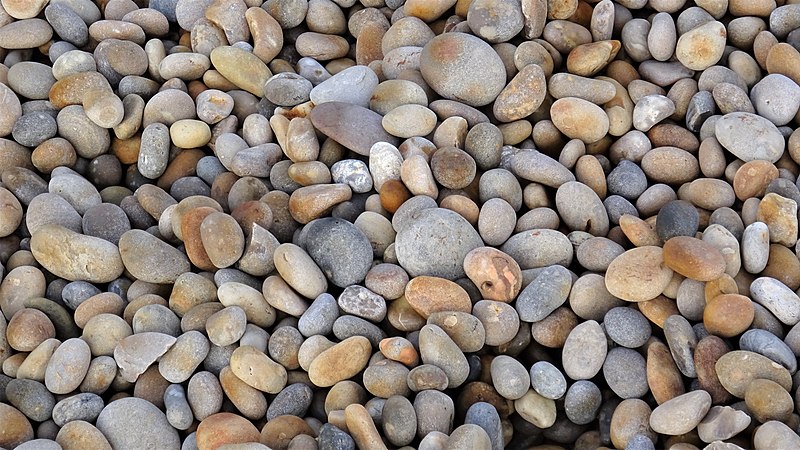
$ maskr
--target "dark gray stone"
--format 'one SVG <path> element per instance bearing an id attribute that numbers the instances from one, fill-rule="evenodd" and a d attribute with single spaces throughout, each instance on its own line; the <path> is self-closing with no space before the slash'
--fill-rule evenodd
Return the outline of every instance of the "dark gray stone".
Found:
<path id="1" fill-rule="evenodd" d="M 369 240 L 363 232 L 350 222 L 340 219 L 330 218 L 316 219 L 305 226 L 306 235 L 305 243 L 306 250 L 330 281 L 336 286 L 343 287 L 361 283 L 364 279 L 372 264 L 372 248 Z"/>

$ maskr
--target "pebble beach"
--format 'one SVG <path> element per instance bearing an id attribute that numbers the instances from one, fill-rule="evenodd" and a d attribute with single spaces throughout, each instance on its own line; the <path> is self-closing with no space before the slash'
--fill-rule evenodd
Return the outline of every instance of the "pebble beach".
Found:
<path id="1" fill-rule="evenodd" d="M 800 450 L 800 240 L 800 0 L 0 0 L 0 450 Z"/>

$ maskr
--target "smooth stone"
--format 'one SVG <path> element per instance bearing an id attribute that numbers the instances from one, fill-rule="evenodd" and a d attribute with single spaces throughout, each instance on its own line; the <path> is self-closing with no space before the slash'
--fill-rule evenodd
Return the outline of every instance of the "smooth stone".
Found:
<path id="1" fill-rule="evenodd" d="M 63 399 L 55 404 L 53 411 L 53 419 L 56 424 L 63 427 L 70 422 L 78 420 L 90 422 L 94 422 L 106 404 L 99 395 L 92 393 L 80 393 Z"/>
<path id="2" fill-rule="evenodd" d="M 555 202 L 560 216 L 566 225 L 572 230 L 585 231 L 596 236 L 604 236 L 608 233 L 609 225 L 609 219 L 606 209 L 598 195 L 588 186 L 576 181 L 570 181 L 559 186 L 556 193 Z"/>
<path id="3" fill-rule="evenodd" d="M 519 399 L 515 400 L 514 405 L 515 410 L 523 419 L 540 428 L 549 428 L 555 423 L 557 416 L 556 405 L 554 401 L 538 394 L 533 389 L 529 389 L 527 393 Z"/>
<path id="4" fill-rule="evenodd" d="M 45 384 L 50 392 L 57 394 L 66 394 L 76 390 L 83 380 L 89 368 L 92 355 L 89 346 L 83 339 L 73 338 L 65 341 L 55 350 L 47 364 L 47 368 L 45 374 Z"/>
<path id="5" fill-rule="evenodd" d="M 760 277 L 752 282 L 750 288 L 750 293 L 753 300 L 766 308 L 775 315 L 776 318 L 785 324 L 789 325 L 793 325 L 800 321 L 800 300 L 796 294 L 784 284 L 778 280 L 768 277 Z"/>
<path id="6" fill-rule="evenodd" d="M 257 96 L 263 96 L 265 84 L 272 74 L 268 67 L 254 54 L 234 46 L 222 46 L 214 49 L 210 55 L 210 60 L 213 65 L 225 78 L 238 87 L 247 91 Z"/>
<path id="7" fill-rule="evenodd" d="M 591 381 L 579 380 L 571 385 L 567 391 L 564 400 L 564 407 L 567 418 L 574 423 L 581 425 L 587 424 L 595 420 L 602 404 L 602 395 L 599 388 Z"/>
<path id="8" fill-rule="evenodd" d="M 182 274 L 190 270 L 189 260 L 184 254 L 167 243 L 142 230 L 131 230 L 121 235 L 119 243 L 119 252 L 127 270 L 138 279 L 151 283 L 161 284 L 172 283 Z"/>
<path id="9" fill-rule="evenodd" d="M 167 450 L 178 450 L 182 447 L 178 433 L 169 423 L 165 414 L 158 409 L 155 405 L 143 399 L 134 397 L 129 397 L 113 401 L 106 406 L 98 417 L 96 425 L 112 446 L 116 449 L 155 448 Z M 130 433 L 131 428 L 136 430 L 139 426 L 152 431 L 151 433 Z"/>
<path id="10" fill-rule="evenodd" d="M 266 393 L 275 394 L 279 393 L 287 384 L 287 373 L 285 368 L 257 349 L 251 346 L 240 346 L 233 351 L 230 358 L 230 366 L 234 374 L 243 381 L 252 387 Z"/>
<path id="11" fill-rule="evenodd" d="M 4 393 L 8 402 L 33 421 L 42 422 L 50 419 L 54 406 L 56 402 L 54 397 L 43 384 L 37 381 L 25 379 L 14 379 L 7 383 Z"/>
<path id="12" fill-rule="evenodd" d="M 607 353 L 607 340 L 601 327 L 596 321 L 590 320 L 577 325 L 569 334 L 562 350 L 563 367 L 566 375 L 575 380 L 587 380 L 593 378 L 601 369 Z"/>
<path id="13" fill-rule="evenodd" d="M 510 166 L 509 170 L 519 177 L 526 180 L 542 184 L 546 186 L 557 188 L 566 183 L 571 181 L 575 181 L 575 176 L 572 172 L 557 161 L 544 154 L 537 151 L 521 151 L 511 156 Z"/>
<path id="14" fill-rule="evenodd" d="M 651 336 L 651 325 L 644 315 L 632 308 L 624 307 L 614 307 L 605 314 L 603 322 L 606 332 L 614 342 L 624 347 L 631 348 L 638 348 L 644 345 Z"/>
<path id="15" fill-rule="evenodd" d="M 518 262 L 521 269 L 524 270 L 555 265 L 569 266 L 572 261 L 574 252 L 572 244 L 566 236 L 559 231 L 547 229 L 534 229 L 512 235 L 499 249 L 504 252 Z"/>
<path id="16" fill-rule="evenodd" d="M 773 163 L 777 161 L 784 152 L 785 142 L 777 127 L 770 121 L 760 116 L 744 112 L 734 112 L 722 116 L 715 124 L 715 136 L 720 144 L 741 160 L 747 162 L 757 160 L 766 160 Z"/>
<path id="17" fill-rule="evenodd" d="M 466 380 L 469 373 L 469 365 L 466 358 L 460 349 L 446 333 L 446 332 L 436 325 L 425 325 L 420 332 L 420 355 L 424 364 L 431 364 L 439 367 L 444 371 L 448 378 L 448 386 L 452 388 L 463 384 Z"/>
<path id="18" fill-rule="evenodd" d="M 743 333 L 739 339 L 739 343 L 740 349 L 757 353 L 767 357 L 783 366 L 793 374 L 797 371 L 797 360 L 790 347 L 779 338 L 768 331 L 760 329 L 752 329 Z"/>
<path id="19" fill-rule="evenodd" d="M 371 266 L 372 260 L 372 248 L 368 239 L 361 230 L 351 223 L 341 219 L 329 218 L 323 218 L 310 223 L 303 229 L 306 234 L 305 249 L 333 285 L 344 287 L 362 282 Z"/>
<path id="20" fill-rule="evenodd" d="M 557 99 L 550 107 L 552 122 L 558 130 L 571 139 L 579 139 L 587 144 L 597 142 L 607 134 L 609 129 L 609 119 L 605 112 L 598 106 L 585 100 L 575 97 Z"/>
<path id="21" fill-rule="evenodd" d="M 369 67 L 357 65 L 346 69 L 334 75 L 330 78 L 315 86 L 310 92 L 310 99 L 316 106 L 328 102 L 341 102 L 353 104 L 368 108 L 372 92 L 379 83 L 378 77 Z"/>
<path id="22" fill-rule="evenodd" d="M 309 378 L 314 385 L 322 387 L 329 387 L 339 382 L 353 377 L 365 367 L 371 353 L 371 345 L 369 340 L 362 336 L 355 336 L 346 339 L 321 353 L 313 360 L 309 369 Z"/>
<path id="23" fill-rule="evenodd" d="M 309 117 L 315 128 L 325 135 L 358 154 L 368 156 L 373 145 L 380 142 L 388 143 L 394 145 L 398 144 L 397 138 L 388 134 L 383 128 L 381 123 L 383 118 L 381 115 L 361 106 L 343 102 L 331 101 L 315 107 Z M 353 128 L 353 124 L 358 124 L 357 133 Z"/>
<path id="24" fill-rule="evenodd" d="M 563 397 L 567 391 L 567 382 L 562 372 L 554 365 L 546 361 L 538 361 L 531 366 L 530 371 L 530 377 L 532 386 L 535 391 L 546 398 L 555 400 Z"/>
<path id="25" fill-rule="evenodd" d="M 536 322 L 541 321 L 566 302 L 572 285 L 572 275 L 564 266 L 555 265 L 544 268 L 539 274 L 519 295 L 515 307 L 521 320 L 528 322 Z"/>
<path id="26" fill-rule="evenodd" d="M 618 396 L 623 399 L 630 398 L 638 398 L 644 396 L 649 390 L 646 373 L 646 363 L 644 357 L 634 350 L 621 347 L 617 347 L 610 350 L 603 365 L 603 375 L 611 390 Z"/>
<path id="27" fill-rule="evenodd" d="M 779 364 L 762 355 L 748 351 L 740 350 L 735 350 L 720 356 L 715 365 L 715 371 L 723 387 L 734 396 L 744 398 L 747 387 L 751 381 L 761 378 L 771 380 L 776 382 L 788 390 L 791 386 L 791 376 L 788 370 Z"/>
<path id="28" fill-rule="evenodd" d="M 482 106 L 494 101 L 505 86 L 506 76 L 503 63 L 499 56 L 488 44 L 477 37 L 463 33 L 446 33 L 431 39 L 423 48 L 420 58 L 420 72 L 430 87 L 446 99 L 457 100 L 470 106 Z"/>
<path id="29" fill-rule="evenodd" d="M 17 409 L 10 405 L 4 403 L 0 403 L 0 418 L 3 422 L 5 431 L 0 438 L 0 444 L 7 448 L 14 448 L 34 438 L 34 431 L 29 420 Z"/>
<path id="30" fill-rule="evenodd" d="M 464 276 L 463 262 L 467 254 L 474 249 L 483 246 L 483 242 L 475 229 L 460 215 L 452 211 L 440 208 L 420 210 L 412 214 L 410 223 L 400 230 L 396 236 L 395 247 L 399 264 L 413 277 L 422 275 L 439 277 L 454 280 Z"/>
<path id="31" fill-rule="evenodd" d="M 676 58 L 687 68 L 691 70 L 705 70 L 718 62 L 722 57 L 725 48 L 726 40 L 728 34 L 724 24 L 716 21 L 711 21 L 694 28 L 682 34 L 678 40 L 675 51 Z"/>
<path id="32" fill-rule="evenodd" d="M 106 283 L 112 281 L 120 276 L 124 269 L 123 262 L 118 249 L 114 244 L 99 238 L 82 235 L 59 225 L 48 224 L 40 227 L 31 239 L 31 250 L 36 260 L 51 272 L 61 277 L 72 281 L 81 280 L 99 283 Z"/>
<path id="33" fill-rule="evenodd" d="M 627 301 L 638 302 L 650 300 L 661 294 L 667 286 L 672 278 L 673 272 L 664 262 L 663 252 L 661 248 L 653 246 L 644 246 L 627 251 L 613 260 L 606 273 L 605 282 L 608 291 L 614 296 Z"/>
<path id="34" fill-rule="evenodd" d="M 786 76 L 781 74 L 773 73 L 766 76 L 753 86 L 750 94 L 755 108 L 759 115 L 769 120 L 777 126 L 788 124 L 795 115 L 800 107 L 800 88 L 793 80 Z"/>

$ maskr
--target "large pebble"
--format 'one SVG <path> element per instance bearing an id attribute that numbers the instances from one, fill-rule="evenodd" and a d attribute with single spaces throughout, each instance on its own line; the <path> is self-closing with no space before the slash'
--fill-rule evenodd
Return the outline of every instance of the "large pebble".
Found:
<path id="1" fill-rule="evenodd" d="M 119 277 L 124 270 L 123 261 L 117 246 L 103 239 L 79 234 L 59 225 L 49 224 L 41 227 L 31 238 L 31 250 L 36 260 L 51 272 L 61 277 L 72 281 L 81 280 L 99 283 L 107 283 Z"/>
<path id="2" fill-rule="evenodd" d="M 108 404 L 98 416 L 96 425 L 114 448 L 124 449 L 145 448 L 157 448 L 167 450 L 177 450 L 181 448 L 181 442 L 177 431 L 169 423 L 165 414 L 154 405 L 146 400 L 134 397 L 120 399 Z M 134 429 L 146 429 L 151 431 L 147 433 L 130 433 Z"/>
<path id="3" fill-rule="evenodd" d="M 719 142 L 723 146 L 735 156 L 746 162 L 757 160 L 766 160 L 773 163 L 777 161 L 784 152 L 785 142 L 777 127 L 770 121 L 760 116 L 745 112 L 734 112 L 722 116 L 715 124 L 715 136 Z"/>
<path id="4" fill-rule="evenodd" d="M 410 223 L 398 232 L 395 243 L 395 249 L 399 263 L 411 276 L 428 275 L 453 280 L 464 276 L 463 262 L 467 254 L 474 249 L 483 246 L 483 242 L 475 229 L 460 215 L 450 210 L 439 208 L 419 210 L 412 214 Z"/>
<path id="5" fill-rule="evenodd" d="M 503 63 L 498 54 L 485 42 L 479 38 L 465 33 L 446 33 L 433 38 L 425 45 L 420 56 L 420 72 L 429 86 L 446 99 L 458 100 L 471 106 L 483 106 L 493 101 L 505 86 L 506 75 Z"/>
<path id="6" fill-rule="evenodd" d="M 188 259 L 185 255 L 167 243 L 142 230 L 130 230 L 121 236 L 119 246 L 120 254 L 127 270 L 138 279 L 151 283 L 172 283 L 182 274 L 189 271 L 190 267 Z"/>

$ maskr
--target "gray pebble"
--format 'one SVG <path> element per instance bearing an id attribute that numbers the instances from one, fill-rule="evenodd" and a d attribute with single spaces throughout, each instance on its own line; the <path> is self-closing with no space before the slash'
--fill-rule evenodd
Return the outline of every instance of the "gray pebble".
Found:
<path id="1" fill-rule="evenodd" d="M 102 203 L 91 207 L 83 214 L 82 226 L 84 234 L 91 236 L 99 237 L 117 245 L 121 236 L 127 231 L 131 229 L 130 221 L 124 211 L 118 206 L 111 203 Z"/>
<path id="2" fill-rule="evenodd" d="M 63 399 L 54 405 L 52 416 L 52 420 L 59 426 L 63 426 L 70 421 L 80 420 L 93 423 L 101 412 L 105 405 L 103 399 L 98 395 L 91 393 L 81 393 Z"/>
<path id="3" fill-rule="evenodd" d="M 567 390 L 567 384 L 566 379 L 561 371 L 551 363 L 546 361 L 538 361 L 531 366 L 530 373 L 531 384 L 534 390 L 543 397 L 555 400 L 563 397 Z"/>
<path id="4" fill-rule="evenodd" d="M 766 76 L 753 86 L 750 94 L 753 104 L 759 115 L 767 119 L 777 126 L 786 125 L 794 118 L 800 106 L 800 86 L 787 76 L 776 73 L 766 75 Z"/>
<path id="5" fill-rule="evenodd" d="M 52 115 L 42 112 L 33 112 L 21 116 L 16 122 L 12 131 L 12 136 L 17 143 L 29 147 L 35 147 L 47 140 L 57 135 L 57 126 L 56 121 Z"/>
<path id="6" fill-rule="evenodd" d="M 268 80 L 265 86 L 265 97 L 271 102 L 278 106 L 291 107 L 308 101 L 313 87 L 312 83 L 300 75 L 292 73 L 287 72 L 277 74 Z"/>
<path id="7" fill-rule="evenodd" d="M 374 324 L 359 317 L 348 315 L 343 315 L 334 322 L 332 330 L 334 335 L 341 341 L 350 337 L 359 335 L 367 338 L 375 349 L 378 347 L 381 340 L 386 339 L 386 334 L 381 328 Z"/>
<path id="8" fill-rule="evenodd" d="M 571 385 L 566 394 L 564 402 L 564 409 L 567 417 L 574 423 L 580 425 L 588 424 L 596 419 L 602 403 L 603 399 L 601 391 L 593 382 L 586 380 L 580 380 Z"/>
<path id="9" fill-rule="evenodd" d="M 797 369 L 797 359 L 794 355 L 791 348 L 778 337 L 766 330 L 758 329 L 751 329 L 742 334 L 739 340 L 740 349 L 754 352 L 765 356 L 785 367 L 790 373 L 794 374 Z"/>
<path id="10" fill-rule="evenodd" d="M 697 337 L 689 322 L 683 317 L 679 315 L 672 315 L 666 319 L 663 328 L 665 337 L 671 353 L 680 372 L 687 377 L 693 378 L 697 377 L 694 362 L 694 349 L 698 342 Z"/>
<path id="11" fill-rule="evenodd" d="M 329 423 L 325 423 L 320 429 L 318 439 L 319 450 L 355 450 L 356 447 L 355 442 L 351 436 L 337 427 Z"/>
<path id="12" fill-rule="evenodd" d="M 503 427 L 498 413 L 495 407 L 488 403 L 484 402 L 478 402 L 471 405 L 467 411 L 465 419 L 465 424 L 472 424 L 480 426 L 488 434 L 491 444 L 491 450 L 503 450 L 504 446 Z"/>
<path id="13" fill-rule="evenodd" d="M 366 163 L 362 161 L 353 159 L 339 160 L 331 166 L 331 175 L 335 183 L 347 184 L 356 193 L 366 193 L 373 189 L 373 180 Z"/>
<path id="14" fill-rule="evenodd" d="M 159 122 L 155 122 L 147 126 L 142 133 L 140 149 L 137 167 L 140 173 L 147 178 L 154 179 L 158 178 L 165 170 L 169 161 L 170 145 L 171 144 L 169 130 L 167 126 Z"/>
<path id="15" fill-rule="evenodd" d="M 412 277 L 423 275 L 440 277 L 453 280 L 464 276 L 463 260 L 468 252 L 484 244 L 478 233 L 462 216 L 450 210 L 440 208 L 422 209 L 412 215 L 409 224 L 400 230 L 396 236 L 395 247 L 399 263 Z"/>
<path id="16" fill-rule="evenodd" d="M 663 206 L 657 215 L 656 224 L 656 231 L 661 239 L 665 241 L 677 236 L 685 236 L 694 237 L 699 228 L 700 217 L 696 208 L 690 203 L 683 200 L 674 200 Z"/>
<path id="17" fill-rule="evenodd" d="M 531 379 L 529 373 L 522 364 L 514 358 L 506 355 L 500 355 L 495 357 L 492 361 L 490 370 L 493 384 L 498 393 L 505 398 L 511 400 L 516 400 L 525 395 L 530 388 L 531 384 Z"/>
<path id="18" fill-rule="evenodd" d="M 618 225 L 621 217 L 626 214 L 631 215 L 635 217 L 639 217 L 639 212 L 633 204 L 627 199 L 619 195 L 609 195 L 603 202 L 609 218 L 609 222 L 614 225 Z"/>
<path id="19" fill-rule="evenodd" d="M 304 417 L 311 405 L 313 398 L 313 392 L 308 385 L 301 383 L 295 383 L 287 386 L 274 398 L 267 411 L 266 418 L 270 420 L 282 415 L 292 415 L 300 417 Z"/>
<path id="20" fill-rule="evenodd" d="M 305 226 L 306 234 L 305 249 L 333 285 L 344 287 L 362 282 L 371 267 L 372 261 L 372 247 L 367 237 L 353 224 L 344 220 L 332 218 L 323 218 L 311 222 Z"/>
<path id="21" fill-rule="evenodd" d="M 378 323 L 382 321 L 386 316 L 387 308 L 385 299 L 379 295 L 362 286 L 354 285 L 346 287 L 338 299 L 338 305 L 342 312 L 346 314 L 350 314 Z"/>
<path id="22" fill-rule="evenodd" d="M 173 384 L 166 388 L 164 395 L 164 403 L 166 410 L 166 417 L 171 426 L 179 430 L 185 430 L 189 428 L 194 421 L 194 417 L 183 387 L 178 384 Z"/>
<path id="23" fill-rule="evenodd" d="M 455 412 L 454 404 L 452 398 L 446 394 L 435 390 L 427 390 L 418 393 L 413 403 L 417 418 L 417 437 L 423 438 L 430 433 L 437 431 L 448 435 L 452 430 Z"/>
<path id="24" fill-rule="evenodd" d="M 617 347 L 610 350 L 603 365 L 603 374 L 605 379 L 612 391 L 619 397 L 624 399 L 631 398 L 639 398 L 645 395 L 649 390 L 646 371 L 646 361 L 637 351 L 627 348 L 621 347 Z"/>
<path id="25" fill-rule="evenodd" d="M 415 409 L 411 402 L 405 397 L 398 395 L 394 395 L 386 400 L 382 412 L 381 418 L 383 431 L 388 441 L 392 444 L 398 446 L 409 445 L 415 439 L 417 432 L 417 421 Z"/>
<path id="26" fill-rule="evenodd" d="M 609 193 L 619 195 L 629 200 L 635 200 L 647 189 L 648 185 L 647 179 L 645 174 L 639 166 L 633 162 L 628 160 L 623 160 L 608 174 L 607 181 L 607 185 Z"/>
<path id="27" fill-rule="evenodd" d="M 635 309 L 626 307 L 616 307 L 608 311 L 604 318 L 604 325 L 606 332 L 613 341 L 622 346 L 630 348 L 638 348 L 644 345 L 650 337 L 652 332 L 650 324 L 646 317 L 641 313 Z"/>
<path id="28" fill-rule="evenodd" d="M 569 271 L 564 266 L 554 265 L 545 268 L 533 281 L 524 288 L 517 299 L 515 308 L 521 320 L 527 322 L 537 322 L 542 320 L 559 307 L 567 300 L 572 284 L 572 277 Z"/>
<path id="29" fill-rule="evenodd" d="M 67 284 L 63 289 L 61 293 L 62 297 L 66 306 L 74 310 L 82 303 L 93 296 L 101 293 L 102 291 L 92 284 L 85 281 L 74 281 Z"/>
<path id="30" fill-rule="evenodd" d="M 309 337 L 315 335 L 327 335 L 331 333 L 334 323 L 339 316 L 339 310 L 337 301 L 333 296 L 327 293 L 323 293 L 318 297 L 311 304 L 298 320 L 298 329 L 304 336 Z"/>
<path id="31" fill-rule="evenodd" d="M 66 3 L 57 3 L 53 2 L 44 9 L 45 17 L 55 32 L 61 39 L 78 47 L 84 47 L 88 42 L 89 35 L 87 23 Z"/>
<path id="32" fill-rule="evenodd" d="M 53 394 L 48 391 L 44 384 L 34 380 L 24 379 L 14 379 L 9 382 L 5 390 L 5 394 L 8 402 L 30 419 L 37 422 L 42 422 L 50 419 L 56 402 Z"/>

